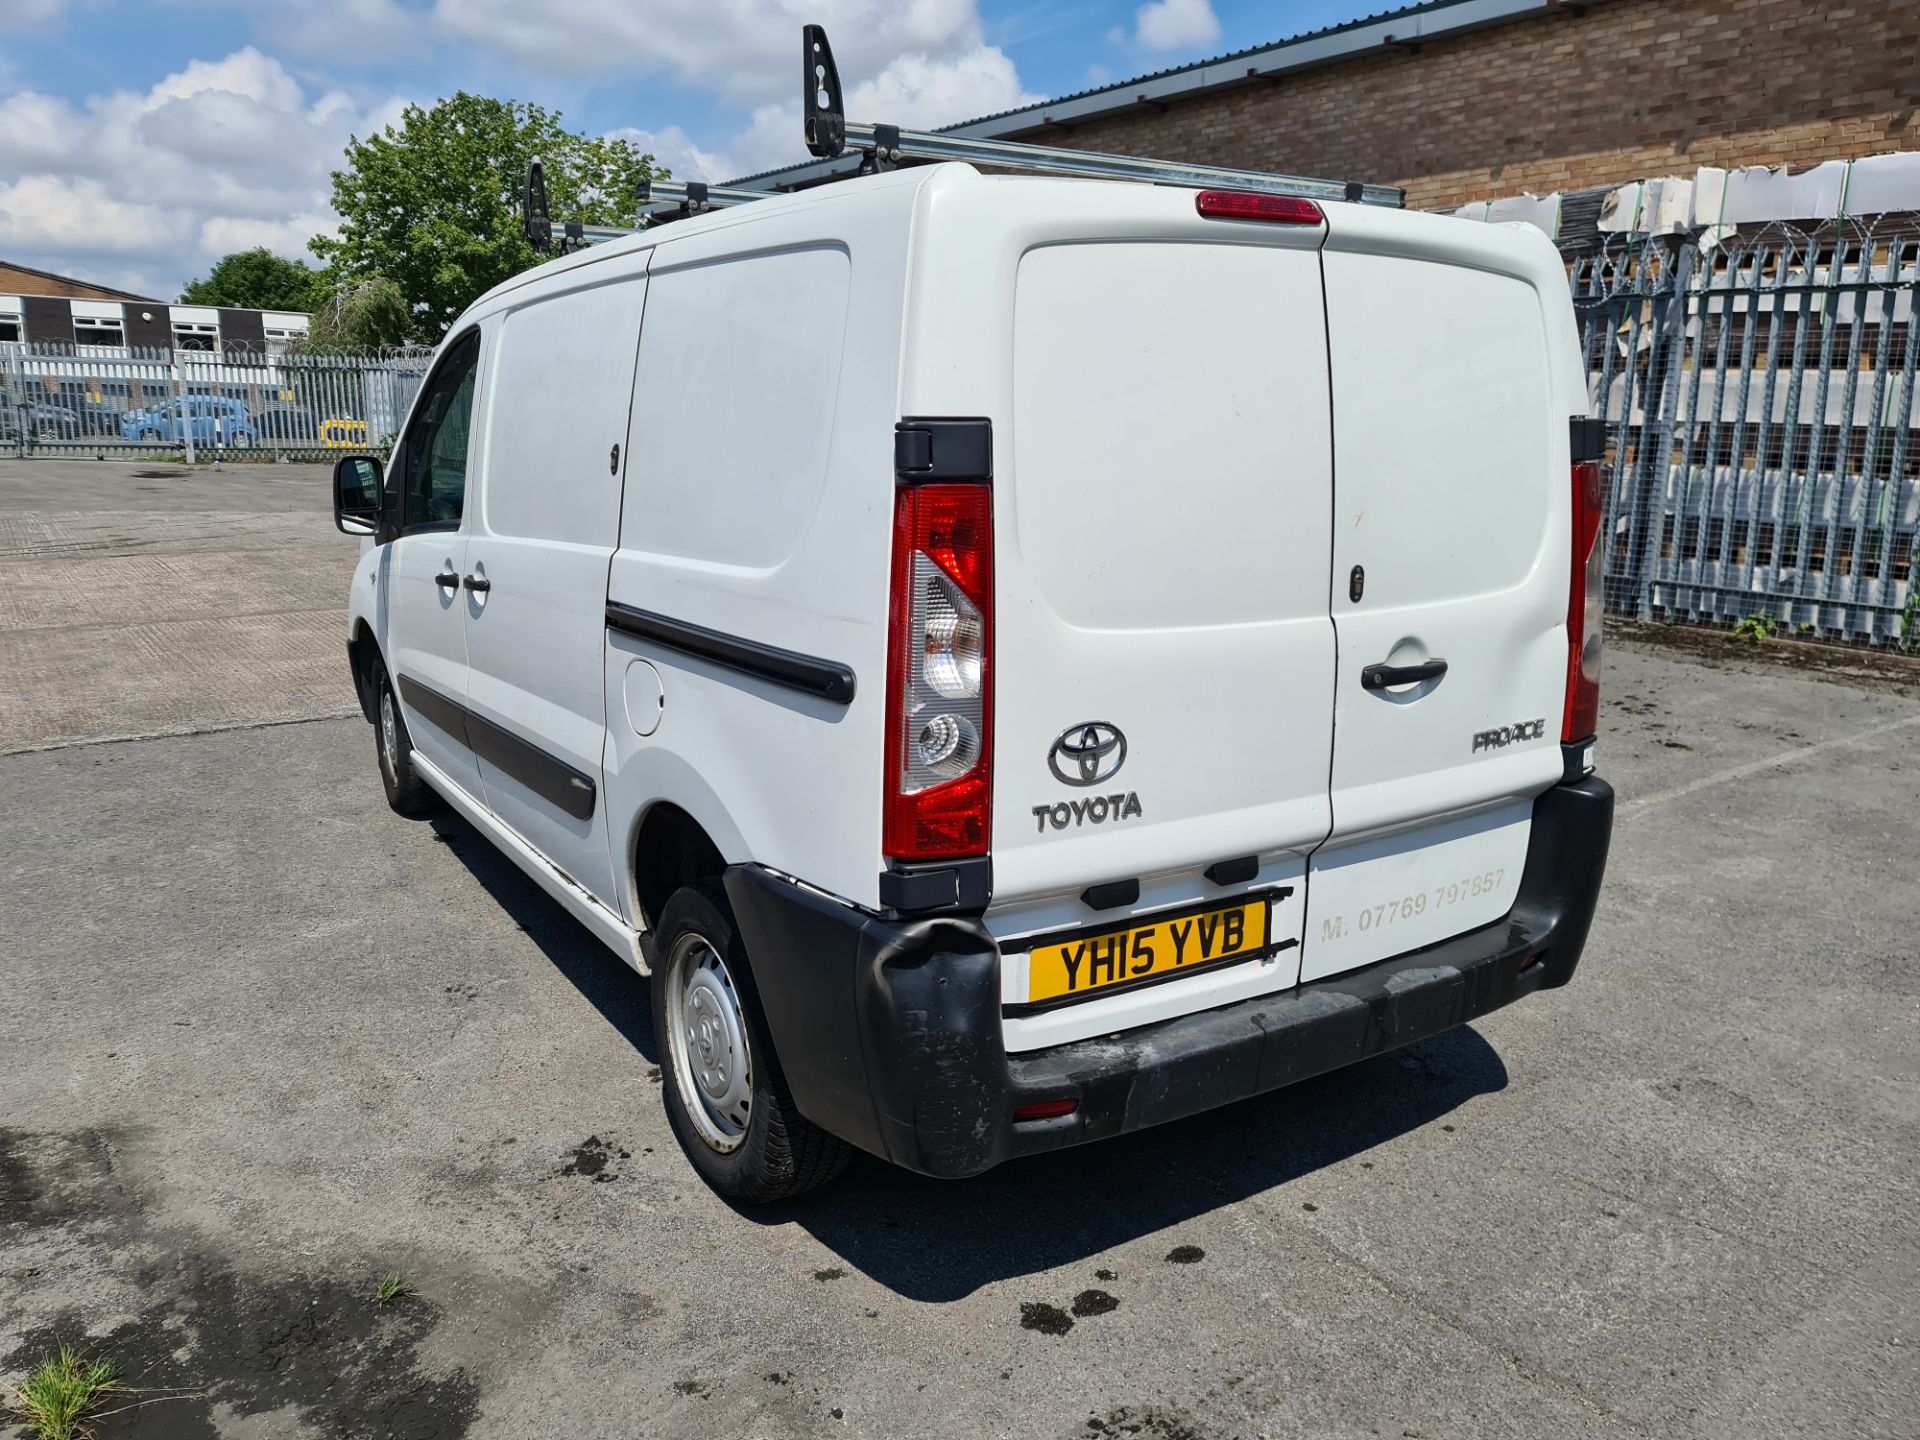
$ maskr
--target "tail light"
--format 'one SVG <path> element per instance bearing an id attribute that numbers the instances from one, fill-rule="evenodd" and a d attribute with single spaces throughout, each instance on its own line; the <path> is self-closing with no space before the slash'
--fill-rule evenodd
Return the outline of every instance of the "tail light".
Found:
<path id="1" fill-rule="evenodd" d="M 1567 618 L 1568 650 L 1567 682 L 1561 742 L 1570 744 L 1593 736 L 1597 728 L 1602 639 L 1604 565 L 1605 551 L 1600 538 L 1604 497 L 1601 464 L 1596 461 L 1583 461 L 1572 465 L 1573 523 L 1570 585 Z"/>
<path id="2" fill-rule="evenodd" d="M 931 483 L 897 489 L 892 559 L 887 697 L 889 720 L 883 847 L 888 856 L 905 861 L 983 856 L 988 851 L 991 789 L 992 565 L 992 490 L 985 484 Z"/>

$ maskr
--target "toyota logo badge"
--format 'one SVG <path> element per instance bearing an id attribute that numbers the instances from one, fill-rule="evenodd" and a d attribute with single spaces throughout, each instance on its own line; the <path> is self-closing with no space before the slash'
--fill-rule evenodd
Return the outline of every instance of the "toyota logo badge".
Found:
<path id="1" fill-rule="evenodd" d="M 1087 722 L 1069 727 L 1053 742 L 1048 757 L 1049 768 L 1057 779 L 1071 786 L 1084 787 L 1102 783 L 1118 772 L 1127 756 L 1127 744 L 1124 734 L 1114 725 L 1103 722 Z"/>

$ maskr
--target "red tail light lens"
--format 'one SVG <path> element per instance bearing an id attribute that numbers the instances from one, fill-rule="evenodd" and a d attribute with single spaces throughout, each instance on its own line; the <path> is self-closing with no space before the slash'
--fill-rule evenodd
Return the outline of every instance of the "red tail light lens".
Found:
<path id="1" fill-rule="evenodd" d="M 1013 1113 L 1012 1123 L 1019 1124 L 1051 1119 L 1074 1113 L 1078 1107 L 1078 1099 L 1061 1099 L 1030 1103 L 1017 1107 Z"/>
<path id="2" fill-rule="evenodd" d="M 1202 217 L 1262 221 L 1287 224 L 1316 225 L 1323 223 L 1325 215 L 1315 202 L 1297 197 L 1245 192 L 1207 190 L 1196 196 L 1196 209 Z"/>
<path id="3" fill-rule="evenodd" d="M 980 483 L 901 486 L 896 493 L 889 631 L 887 785 L 882 845 L 887 856 L 903 860 L 937 860 L 985 855 L 989 845 L 991 776 L 992 542 L 991 488 Z"/>
<path id="4" fill-rule="evenodd" d="M 1573 743 L 1593 736 L 1597 728 L 1602 640 L 1603 595 L 1605 550 L 1601 538 L 1604 492 L 1601 464 L 1588 460 L 1572 466 L 1573 515 L 1570 590 L 1567 617 L 1568 651 L 1567 681 L 1562 743 Z"/>

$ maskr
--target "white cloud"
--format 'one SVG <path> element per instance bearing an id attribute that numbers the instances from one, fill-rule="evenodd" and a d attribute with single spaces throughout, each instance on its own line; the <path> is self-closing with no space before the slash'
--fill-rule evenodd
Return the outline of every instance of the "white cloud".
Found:
<path id="1" fill-rule="evenodd" d="M 676 123 L 623 132 L 682 177 L 716 181 L 805 160 L 800 120 L 800 25 L 817 20 L 833 34 L 853 118 L 930 128 L 1035 102 L 1006 53 L 985 41 L 976 0 L 327 0 L 203 0 L 234 15 L 267 45 L 312 67 L 296 71 L 254 44 L 219 59 L 197 59 L 152 86 L 68 99 L 21 88 L 0 95 L 0 254 L 58 271 L 87 256 L 94 274 L 112 273 L 105 257 L 118 257 L 124 273 L 161 274 L 166 292 L 231 249 L 257 244 L 304 260 L 306 239 L 331 228 L 329 172 L 339 167 L 348 135 L 368 136 L 398 118 L 402 100 L 373 101 L 326 78 L 338 66 L 414 53 L 467 55 L 481 72 L 503 69 L 526 94 L 527 71 L 695 93 L 744 118 L 695 136 Z M 0 0 L 1 30 L 89 12 L 100 0 Z M 428 63 L 420 72 L 450 90 L 446 66 Z M 1140 12 L 1144 33 L 1147 11 L 1180 7 L 1183 0 L 1162 0 Z"/>
<path id="2" fill-rule="evenodd" d="M 187 212 L 119 199 L 96 179 L 30 176 L 11 184 L 0 182 L 0 233 L 9 252 L 58 250 L 89 254 L 136 255 L 180 247 L 193 237 L 193 219 Z"/>
<path id="3" fill-rule="evenodd" d="M 428 17 L 387 0 L 255 0 L 247 8 L 257 15 L 263 36 L 277 48 L 296 55 L 340 60 L 344 36 L 348 38 L 355 56 L 389 59 L 417 54 L 431 37 Z"/>
<path id="4" fill-rule="evenodd" d="M 1221 39 L 1222 29 L 1209 0 L 1153 0 L 1137 9 L 1135 43 L 1142 48 L 1155 51 L 1168 51 L 1215 45 Z"/>
<path id="5" fill-rule="evenodd" d="M 0 32 L 32 30 L 50 26 L 54 21 L 63 17 L 67 7 L 66 0 L 5 0 L 0 5 Z"/>
<path id="6" fill-rule="evenodd" d="M 708 150 L 695 143 L 679 125 L 672 125 L 656 132 L 627 127 L 610 132 L 606 138 L 629 140 L 643 152 L 652 154 L 658 163 L 668 168 L 675 179 L 717 182 L 733 175 L 732 161 L 726 152 Z"/>
<path id="7" fill-rule="evenodd" d="M 124 90 L 90 97 L 80 104 L 28 90 L 0 99 L 0 254 L 52 269 L 71 268 L 75 256 L 114 258 L 141 273 L 163 275 L 166 294 L 232 249 L 261 244 L 292 258 L 307 258 L 305 241 L 335 224 L 328 210 L 329 180 L 350 134 L 368 135 L 397 114 L 399 100 L 364 109 L 341 91 L 314 96 L 277 60 L 249 46 L 219 60 L 196 60 L 143 91 Z"/>
<path id="8" fill-rule="evenodd" d="M 678 85 L 711 93 L 752 113 L 752 120 L 717 149 L 694 144 L 674 127 L 656 132 L 655 153 L 681 173 L 701 168 L 716 179 L 805 160 L 799 119 L 802 21 L 825 23 L 832 38 L 852 117 L 925 128 L 966 119 L 1038 100 L 1021 87 L 1013 62 L 1001 50 L 984 42 L 976 0 L 657 0 L 643 5 L 627 0 L 549 0 L 535 7 L 524 0 L 437 0 L 433 22 L 441 31 L 523 64 L 561 73 L 635 71 L 661 74 Z M 678 165 L 665 151 L 682 145 Z"/>

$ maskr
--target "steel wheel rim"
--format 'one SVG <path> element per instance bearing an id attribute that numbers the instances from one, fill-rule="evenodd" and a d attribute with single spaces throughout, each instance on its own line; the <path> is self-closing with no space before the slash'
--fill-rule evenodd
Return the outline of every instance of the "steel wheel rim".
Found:
<path id="1" fill-rule="evenodd" d="M 734 980 L 721 956 L 704 936 L 689 932 L 677 942 L 668 961 L 666 1026 L 670 1057 L 687 1112 L 702 1141 L 720 1153 L 731 1153 L 743 1143 L 749 1123 L 752 1094 L 752 1064 L 746 1024 Z"/>
<path id="2" fill-rule="evenodd" d="M 381 698 L 381 711 L 380 739 L 382 756 L 390 775 L 398 777 L 398 750 L 397 727 L 392 689 L 384 689 Z"/>

